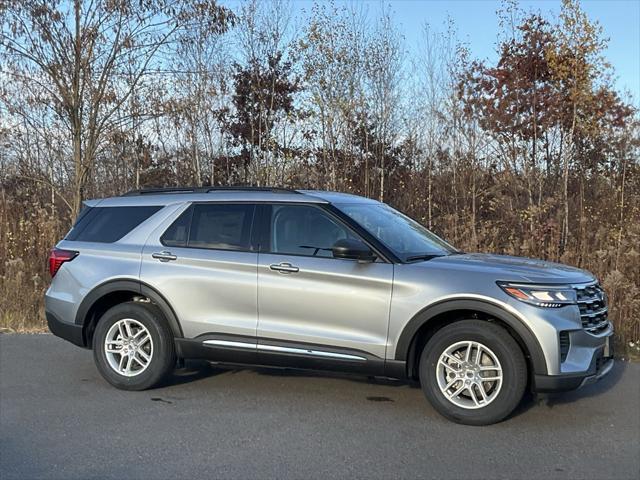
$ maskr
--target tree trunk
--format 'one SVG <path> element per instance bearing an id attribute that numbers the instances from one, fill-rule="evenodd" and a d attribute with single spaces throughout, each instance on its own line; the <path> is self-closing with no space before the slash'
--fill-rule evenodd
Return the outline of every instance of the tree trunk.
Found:
<path id="1" fill-rule="evenodd" d="M 74 125 L 73 152 L 73 157 L 75 169 L 74 186 L 73 209 L 72 214 L 75 218 L 80 211 L 84 197 L 84 176 L 84 167 L 82 159 L 82 153 L 81 130 L 77 125 Z"/>
<path id="2" fill-rule="evenodd" d="M 569 226 L 569 203 L 568 194 L 569 172 L 569 163 L 574 150 L 574 136 L 576 123 L 577 107 L 576 103 L 574 100 L 572 118 L 572 123 L 566 148 L 565 149 L 565 159 L 563 167 L 563 188 L 564 212 L 563 231 L 561 245 L 561 254 L 563 253 L 567 245 L 570 231 Z"/>
<path id="3" fill-rule="evenodd" d="M 70 108 L 73 142 L 73 156 L 75 176 L 74 183 L 73 216 L 76 217 L 80 212 L 84 195 L 85 178 L 82 147 L 82 121 L 81 117 L 80 104 L 82 100 L 80 97 L 80 82 L 82 49 L 81 40 L 81 0 L 74 0 L 75 27 L 74 52 L 74 62 Z"/>
<path id="4" fill-rule="evenodd" d="M 620 227 L 619 227 L 617 243 L 615 265 L 615 270 L 618 270 L 619 261 L 624 225 L 625 198 L 625 191 L 626 169 L 626 162 L 624 156 L 622 159 L 622 172 L 621 189 L 620 212 Z"/>

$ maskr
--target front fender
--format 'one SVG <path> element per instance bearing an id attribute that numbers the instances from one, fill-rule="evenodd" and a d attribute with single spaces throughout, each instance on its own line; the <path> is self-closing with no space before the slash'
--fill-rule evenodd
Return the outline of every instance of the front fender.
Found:
<path id="1" fill-rule="evenodd" d="M 428 306 L 416 314 L 404 327 L 397 341 L 395 352 L 395 361 L 408 362 L 413 341 L 417 334 L 423 327 L 427 326 L 437 317 L 448 312 L 461 311 L 472 311 L 486 314 L 503 322 L 516 334 L 527 351 L 535 374 L 547 374 L 548 370 L 544 354 L 539 342 L 529 327 L 512 313 L 499 306 L 484 300 L 466 298 L 443 300 Z"/>

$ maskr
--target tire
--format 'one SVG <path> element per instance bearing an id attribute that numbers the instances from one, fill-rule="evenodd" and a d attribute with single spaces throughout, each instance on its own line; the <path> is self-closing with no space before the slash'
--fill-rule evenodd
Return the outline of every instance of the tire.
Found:
<path id="1" fill-rule="evenodd" d="M 128 302 L 111 307 L 100 319 L 93 336 L 93 349 L 95 363 L 101 375 L 112 385 L 119 389 L 135 391 L 149 389 L 161 383 L 173 369 L 176 361 L 176 356 L 173 336 L 159 310 L 154 305 L 138 302 Z M 106 343 L 107 339 L 111 340 L 108 349 Z"/>
<path id="2" fill-rule="evenodd" d="M 472 425 L 486 425 L 499 422 L 512 413 L 522 399 L 527 384 L 527 367 L 523 353 L 516 341 L 505 329 L 491 322 L 478 320 L 462 320 L 439 329 L 427 343 L 421 354 L 419 365 L 419 375 L 422 389 L 432 406 L 443 416 L 457 423 Z M 464 362 L 470 345 L 469 362 Z M 479 378 L 491 378 L 496 381 L 484 381 Z M 482 352 L 477 363 L 478 351 Z M 440 362 L 441 357 L 446 365 Z M 447 351 L 450 356 L 444 356 Z"/>

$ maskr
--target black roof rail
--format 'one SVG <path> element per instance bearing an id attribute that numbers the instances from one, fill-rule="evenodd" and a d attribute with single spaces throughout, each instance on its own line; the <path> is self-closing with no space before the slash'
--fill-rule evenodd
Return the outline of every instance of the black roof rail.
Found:
<path id="1" fill-rule="evenodd" d="M 132 190 L 122 195 L 123 196 L 149 195 L 160 194 L 169 194 L 174 193 L 178 194 L 185 193 L 207 193 L 221 191 L 251 191 L 262 192 L 285 193 L 289 193 L 300 194 L 297 190 L 280 187 L 264 187 L 242 186 L 222 186 L 210 187 L 177 187 L 155 188 Z"/>

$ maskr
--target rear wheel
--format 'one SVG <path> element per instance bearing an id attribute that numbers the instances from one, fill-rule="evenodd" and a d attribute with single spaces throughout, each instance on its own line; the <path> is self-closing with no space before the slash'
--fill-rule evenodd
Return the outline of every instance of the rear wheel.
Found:
<path id="1" fill-rule="evenodd" d="M 172 370 L 175 363 L 175 350 L 172 335 L 158 309 L 152 305 L 139 302 L 127 302 L 113 307 L 104 314 L 99 321 L 94 334 L 93 341 L 94 359 L 98 369 L 104 378 L 117 388 L 128 390 L 143 390 L 159 384 Z"/>
<path id="2" fill-rule="evenodd" d="M 430 402 L 439 413 L 455 422 L 472 425 L 484 425 L 498 422 L 510 414 L 521 401 L 526 386 L 527 374 L 526 364 L 522 351 L 516 342 L 505 329 L 493 323 L 477 320 L 462 320 L 442 328 L 429 341 L 423 351 L 420 359 L 419 372 L 422 389 Z"/>

